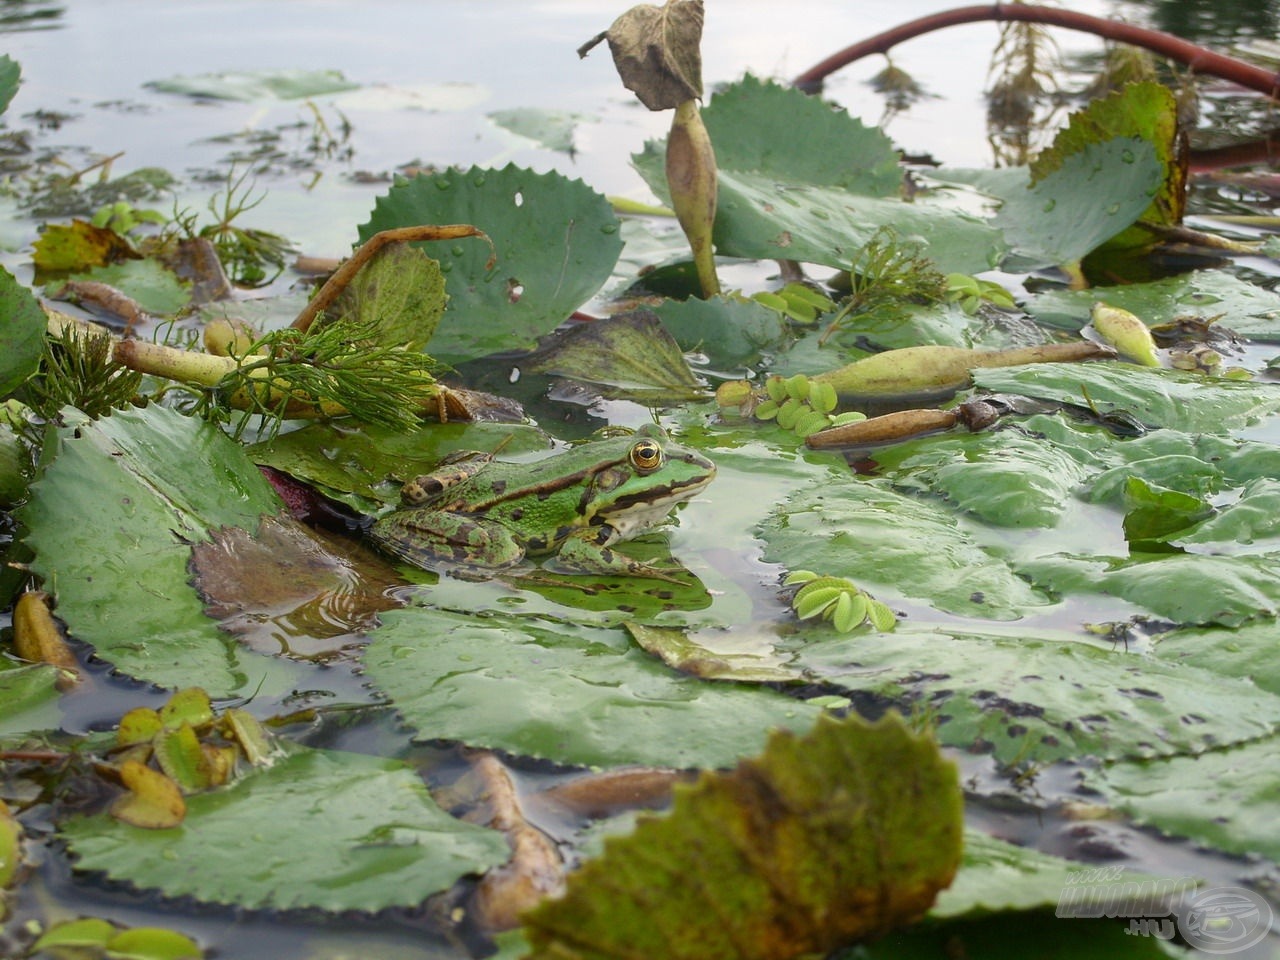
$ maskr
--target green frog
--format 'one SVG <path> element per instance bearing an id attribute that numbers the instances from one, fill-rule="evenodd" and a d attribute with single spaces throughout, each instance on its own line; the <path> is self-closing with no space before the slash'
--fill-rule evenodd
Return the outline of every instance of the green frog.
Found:
<path id="1" fill-rule="evenodd" d="M 664 572 L 610 550 L 610 546 L 656 525 L 678 504 L 700 492 L 715 476 L 715 465 L 699 453 L 674 443 L 660 427 L 648 424 L 630 435 L 592 441 L 531 464 L 496 461 L 492 455 L 470 451 L 454 454 L 431 473 L 407 482 L 400 493 L 407 506 L 377 520 L 370 531 L 371 539 L 383 549 L 409 563 L 428 568 L 441 564 L 499 569 L 515 565 L 528 556 L 555 555 L 548 567 L 562 572 L 644 576 L 672 581 Z"/>

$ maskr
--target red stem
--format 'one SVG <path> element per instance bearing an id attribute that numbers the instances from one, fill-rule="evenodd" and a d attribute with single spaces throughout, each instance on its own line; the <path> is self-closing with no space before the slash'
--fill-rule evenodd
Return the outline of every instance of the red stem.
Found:
<path id="1" fill-rule="evenodd" d="M 1280 90 L 1280 74 L 1217 53 L 1172 35 L 1134 25 L 1067 10 L 1015 3 L 965 7 L 937 13 L 907 23 L 848 47 L 815 65 L 795 78 L 794 85 L 809 92 L 818 89 L 826 77 L 837 70 L 866 56 L 885 52 L 902 42 L 944 27 L 980 21 L 1019 21 L 1039 23 L 1092 33 L 1108 39 L 1145 48 L 1186 65 L 1194 71 L 1219 77 L 1274 98 Z"/>

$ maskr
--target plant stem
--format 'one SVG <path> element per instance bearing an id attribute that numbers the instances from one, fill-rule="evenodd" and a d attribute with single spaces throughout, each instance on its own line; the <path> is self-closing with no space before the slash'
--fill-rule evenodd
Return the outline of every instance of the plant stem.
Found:
<path id="1" fill-rule="evenodd" d="M 964 7 L 940 12 L 914 20 L 852 45 L 825 59 L 796 77 L 793 84 L 809 92 L 818 91 L 827 75 L 868 55 L 884 53 L 904 41 L 947 27 L 982 21 L 1022 21 L 1062 27 L 1090 33 L 1115 41 L 1142 47 L 1186 65 L 1194 71 L 1229 80 L 1275 99 L 1280 93 L 1280 77 L 1276 73 L 1212 51 L 1199 45 L 1160 31 L 1068 10 L 1016 3 Z"/>

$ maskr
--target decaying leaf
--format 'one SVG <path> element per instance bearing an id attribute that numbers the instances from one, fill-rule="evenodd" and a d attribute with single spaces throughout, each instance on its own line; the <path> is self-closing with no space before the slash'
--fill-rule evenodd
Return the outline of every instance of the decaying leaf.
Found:
<path id="1" fill-rule="evenodd" d="M 647 108 L 654 111 L 675 108 L 681 103 L 702 96 L 700 44 L 704 19 L 703 0 L 669 0 L 663 6 L 637 5 L 616 19 L 609 29 L 586 43 L 577 51 L 583 57 L 602 40 L 607 40 L 619 75 L 625 87 L 633 92 Z"/>
<path id="2" fill-rule="evenodd" d="M 432 337 L 446 306 L 445 281 L 439 263 L 421 250 L 406 243 L 391 243 L 378 250 L 344 289 L 326 313 L 326 318 L 344 318 L 376 330 L 379 343 L 417 351 L 422 349 Z"/>
<path id="3" fill-rule="evenodd" d="M 166 775 L 135 760 L 126 760 L 120 767 L 120 776 L 129 792 L 113 802 L 110 811 L 113 817 L 131 825 L 147 829 L 162 829 L 178 826 L 186 815 L 186 805 L 178 785 Z"/>
<path id="4" fill-rule="evenodd" d="M 856 717 L 838 721 L 825 716 L 808 736 L 775 732 L 761 758 L 744 761 L 731 773 L 707 773 L 692 787 L 678 787 L 670 815 L 641 820 L 632 836 L 606 841 L 605 854 L 570 877 L 565 898 L 545 903 L 525 916 L 525 929 L 537 959 L 557 957 L 594 958 L 651 957 L 779 960 L 833 949 L 877 936 L 923 916 L 939 890 L 949 885 L 959 864 L 962 841 L 962 798 L 955 767 L 941 758 L 932 737 L 913 734 L 899 716 L 889 715 L 874 725 Z"/>
<path id="5" fill-rule="evenodd" d="M 138 255 L 124 238 L 109 228 L 97 227 L 86 221 L 75 220 L 69 225 L 47 225 L 34 246 L 33 259 L 39 280 L 42 275 L 53 273 L 79 272 Z"/>

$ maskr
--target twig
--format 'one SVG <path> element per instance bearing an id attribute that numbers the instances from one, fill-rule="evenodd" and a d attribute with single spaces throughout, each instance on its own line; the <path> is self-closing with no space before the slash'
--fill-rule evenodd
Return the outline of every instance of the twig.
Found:
<path id="1" fill-rule="evenodd" d="M 820 89 L 825 78 L 837 70 L 869 55 L 884 53 L 902 42 L 939 29 L 967 23 L 986 21 L 1006 22 L 1013 21 L 1033 22 L 1091 33 L 1112 40 L 1142 47 L 1186 65 L 1194 71 L 1231 81 L 1275 99 L 1280 91 L 1280 74 L 1209 50 L 1199 45 L 1160 31 L 1068 10 L 1014 3 L 964 7 L 944 11 L 911 21 L 850 46 L 818 63 L 795 78 L 793 85 L 810 92 Z"/>

